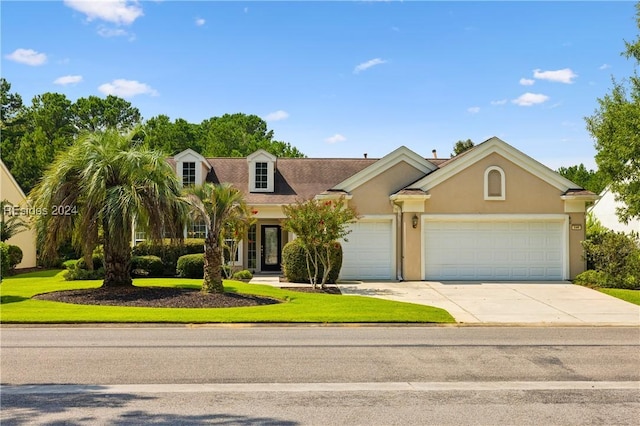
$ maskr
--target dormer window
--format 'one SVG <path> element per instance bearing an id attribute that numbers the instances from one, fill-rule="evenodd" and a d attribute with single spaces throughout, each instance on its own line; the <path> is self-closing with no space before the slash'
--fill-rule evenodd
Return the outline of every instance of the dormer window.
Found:
<path id="1" fill-rule="evenodd" d="M 176 175 L 183 187 L 187 187 L 201 184 L 204 182 L 206 175 L 211 168 L 211 166 L 203 156 L 191 149 L 187 149 L 174 156 Z"/>
<path id="2" fill-rule="evenodd" d="M 484 200 L 505 200 L 505 175 L 503 170 L 499 167 L 495 166 L 491 166 L 486 169 L 484 175 Z"/>
<path id="3" fill-rule="evenodd" d="M 265 162 L 255 162 L 255 189 L 266 189 L 268 186 L 268 164 Z"/>
<path id="4" fill-rule="evenodd" d="M 196 181 L 196 162 L 182 162 L 182 183 L 183 187 L 195 186 Z"/>
<path id="5" fill-rule="evenodd" d="M 275 186 L 276 157 L 264 150 L 258 150 L 247 157 L 249 176 L 249 192 L 274 192 Z"/>

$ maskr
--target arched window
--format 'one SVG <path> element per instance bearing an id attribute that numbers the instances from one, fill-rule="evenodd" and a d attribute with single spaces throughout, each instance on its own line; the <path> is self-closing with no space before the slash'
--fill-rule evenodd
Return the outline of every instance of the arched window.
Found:
<path id="1" fill-rule="evenodd" d="M 484 175 L 484 200 L 505 200 L 505 175 L 503 170 L 499 167 L 495 166 L 491 166 L 486 169 Z"/>

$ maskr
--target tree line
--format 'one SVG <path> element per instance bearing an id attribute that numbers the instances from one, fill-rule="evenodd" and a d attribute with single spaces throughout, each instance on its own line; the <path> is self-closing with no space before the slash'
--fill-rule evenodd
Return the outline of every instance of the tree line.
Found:
<path id="1" fill-rule="evenodd" d="M 167 115 L 160 115 L 144 120 L 139 110 L 126 100 L 112 95 L 102 98 L 95 96 L 84 97 L 72 102 L 63 94 L 49 92 L 33 97 L 30 105 L 24 104 L 20 94 L 11 92 L 11 85 L 5 78 L 0 78 L 0 95 L 1 99 L 0 128 L 2 135 L 0 148 L 3 161 L 26 194 L 35 186 L 58 153 L 69 148 L 83 134 L 113 129 L 119 132 L 126 132 L 136 129 L 137 138 L 149 148 L 170 156 L 189 148 L 207 157 L 239 157 L 246 156 L 259 149 L 263 149 L 279 157 L 304 157 L 303 153 L 289 143 L 275 139 L 273 130 L 269 130 L 265 121 L 256 115 L 237 113 L 208 118 L 199 123 L 191 123 L 181 117 L 172 121 Z"/>

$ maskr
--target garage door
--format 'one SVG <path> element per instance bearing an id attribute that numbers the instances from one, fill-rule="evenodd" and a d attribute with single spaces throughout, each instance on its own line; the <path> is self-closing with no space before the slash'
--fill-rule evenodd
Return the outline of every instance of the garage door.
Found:
<path id="1" fill-rule="evenodd" d="M 361 221 L 351 225 L 352 232 L 347 236 L 348 242 L 343 242 L 343 263 L 340 276 L 341 279 L 352 279 L 361 280 L 380 279 L 389 280 L 394 278 L 395 270 L 394 232 L 391 219 L 382 221 Z"/>
<path id="2" fill-rule="evenodd" d="M 511 220 L 486 222 L 436 221 L 427 220 L 424 227 L 425 255 L 425 280 L 563 280 L 565 259 L 564 238 L 564 221 L 523 221 Z"/>

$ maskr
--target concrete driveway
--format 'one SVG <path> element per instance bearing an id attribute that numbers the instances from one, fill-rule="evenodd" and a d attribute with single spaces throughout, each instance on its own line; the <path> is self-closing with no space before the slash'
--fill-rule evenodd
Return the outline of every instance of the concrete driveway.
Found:
<path id="1" fill-rule="evenodd" d="M 459 323 L 518 324 L 608 325 L 640 326 L 640 307 L 591 289 L 575 285 L 565 281 L 559 282 L 507 282 L 503 283 L 487 282 L 363 282 L 339 283 L 340 290 L 346 295 L 360 295 L 413 303 L 429 305 L 446 309 Z"/>

